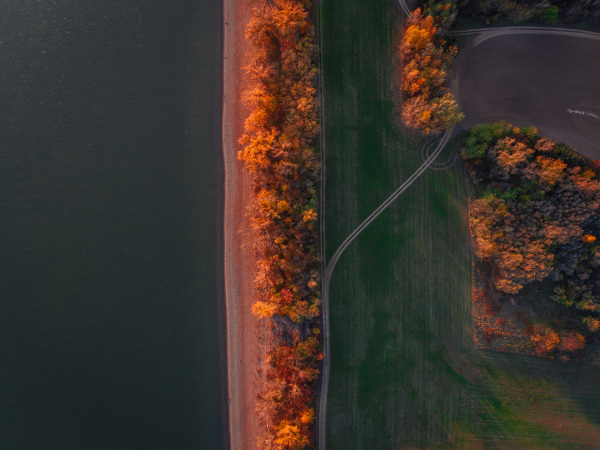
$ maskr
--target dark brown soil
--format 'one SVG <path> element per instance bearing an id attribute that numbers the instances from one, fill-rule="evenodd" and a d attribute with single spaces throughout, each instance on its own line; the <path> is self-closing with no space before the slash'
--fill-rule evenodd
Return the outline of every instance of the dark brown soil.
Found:
<path id="1" fill-rule="evenodd" d="M 592 159 L 600 159 L 600 39 L 590 35 L 575 36 L 567 32 L 499 30 L 478 35 L 469 40 L 462 48 L 453 67 L 454 93 L 466 117 L 461 126 L 464 130 L 480 123 L 488 123 L 505 120 L 517 126 L 536 126 L 542 136 L 567 144 Z"/>

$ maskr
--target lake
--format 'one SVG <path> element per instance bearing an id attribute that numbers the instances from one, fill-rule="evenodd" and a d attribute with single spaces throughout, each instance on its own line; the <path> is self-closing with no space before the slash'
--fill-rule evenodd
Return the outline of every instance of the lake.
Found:
<path id="1" fill-rule="evenodd" d="M 216 449 L 228 446 L 225 323 L 222 252 L 222 205 L 223 193 L 221 139 L 222 65 L 222 5 L 218 1 L 97 0 L 93 2 L 12 0 L 0 8 L 0 449 Z"/>

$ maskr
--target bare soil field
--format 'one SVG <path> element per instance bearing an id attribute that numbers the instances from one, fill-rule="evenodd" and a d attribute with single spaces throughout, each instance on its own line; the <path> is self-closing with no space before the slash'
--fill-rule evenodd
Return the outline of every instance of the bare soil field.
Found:
<path id="1" fill-rule="evenodd" d="M 575 35 L 567 31 L 505 31 L 499 30 L 480 34 L 472 38 L 463 46 L 453 66 L 455 95 L 466 117 L 460 125 L 464 130 L 480 123 L 488 123 L 505 120 L 518 126 L 535 125 L 543 136 L 567 144 L 592 159 L 600 159 L 600 54 L 600 36 L 584 35 Z"/>

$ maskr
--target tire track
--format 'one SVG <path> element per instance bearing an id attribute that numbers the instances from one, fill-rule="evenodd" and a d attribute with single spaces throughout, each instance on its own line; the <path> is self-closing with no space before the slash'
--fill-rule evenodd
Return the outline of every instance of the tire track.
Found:
<path id="1" fill-rule="evenodd" d="M 317 448 L 325 450 L 326 446 L 326 415 L 330 364 L 329 319 L 329 289 L 332 275 L 337 262 L 345 250 L 367 226 L 371 223 L 400 195 L 429 168 L 439 170 L 447 168 L 444 163 L 433 163 L 448 142 L 452 134 L 452 130 L 446 131 L 435 150 L 426 158 L 421 166 L 393 193 L 360 224 L 342 243 L 335 252 L 329 262 L 326 261 L 325 252 L 325 204 L 324 200 L 325 180 L 325 140 L 323 136 L 324 110 L 323 96 L 321 91 L 321 152 L 322 164 L 321 191 L 321 245 L 323 257 L 322 296 L 323 361 L 320 390 L 317 411 L 318 415 L 316 425 L 317 429 L 316 442 Z M 600 39 L 600 33 L 564 28 L 530 27 L 504 27 L 500 28 L 488 28 L 454 31 L 438 30 L 437 34 L 451 36 L 467 36 L 481 34 L 486 34 L 485 38 L 503 34 L 535 34 L 550 33 L 560 35 L 575 35 L 595 39 Z M 411 11 L 405 0 L 397 0 L 398 5 L 403 13 L 410 17 Z M 323 77 L 321 71 L 321 89 L 323 89 Z M 451 165 L 456 161 L 446 161 Z"/>
<path id="2" fill-rule="evenodd" d="M 411 12 L 410 9 L 406 3 L 406 1 L 404 0 L 397 0 L 397 2 L 401 10 L 408 16 L 410 16 Z"/>
<path id="3" fill-rule="evenodd" d="M 453 130 L 451 129 L 445 132 L 433 153 L 431 153 L 420 167 L 395 191 L 378 207 L 343 241 L 327 264 L 322 281 L 322 317 L 323 339 L 323 364 L 321 374 L 321 388 L 319 397 L 316 440 L 317 448 L 324 450 L 326 446 L 326 414 L 330 363 L 329 320 L 329 287 L 334 268 L 344 251 L 366 227 L 370 224 L 425 172 L 444 149 L 450 138 Z M 325 230 L 322 224 L 321 231 Z M 322 223 L 324 218 L 322 215 Z"/>
<path id="4" fill-rule="evenodd" d="M 511 34 L 544 34 L 567 35 L 573 35 L 595 39 L 600 39 L 600 33 L 582 30 L 572 29 L 567 28 L 549 27 L 517 26 L 513 27 L 481 28 L 477 29 L 452 31 L 442 30 L 437 30 L 437 34 L 451 36 L 466 36 L 485 33 L 491 36 Z"/>

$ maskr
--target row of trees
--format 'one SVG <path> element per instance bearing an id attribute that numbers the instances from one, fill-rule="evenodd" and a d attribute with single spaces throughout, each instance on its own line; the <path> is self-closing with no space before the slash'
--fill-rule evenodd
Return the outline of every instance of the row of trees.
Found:
<path id="1" fill-rule="evenodd" d="M 568 148 L 537 136 L 535 128 L 519 128 L 502 121 L 493 125 L 479 125 L 471 130 L 462 152 L 475 185 L 477 194 L 470 204 L 470 221 L 476 255 L 490 265 L 496 291 L 510 295 L 518 294 L 524 286 L 535 281 L 547 280 L 555 284 L 553 299 L 566 307 L 579 312 L 580 323 L 591 333 L 600 330 L 600 250 L 596 236 L 600 235 L 600 182 L 591 162 Z M 555 336 L 551 333 L 532 332 L 532 336 L 548 335 Z"/>
<path id="2" fill-rule="evenodd" d="M 541 0 L 531 1 L 509 0 L 462 0 L 458 8 L 457 0 L 443 1 L 437 3 L 431 0 L 421 2 L 425 12 L 434 12 L 440 15 L 440 23 L 445 29 L 449 28 L 456 19 L 458 15 L 482 21 L 489 25 L 504 22 L 516 24 L 524 23 L 535 24 L 555 24 L 559 22 L 567 24 L 585 23 L 591 25 L 597 25 L 600 21 L 600 0 Z"/>
<path id="3" fill-rule="evenodd" d="M 564 11 L 564 21 L 571 24 L 580 23 L 585 23 L 593 25 L 598 25 L 600 22 L 600 1 L 596 0 L 554 0 L 557 7 L 561 12 L 560 16 Z"/>
<path id="4" fill-rule="evenodd" d="M 295 332 L 292 343 L 286 343 L 277 347 L 268 354 L 269 369 L 266 378 L 267 385 L 265 390 L 258 395 L 257 412 L 262 422 L 266 425 L 267 433 L 259 438 L 258 443 L 260 448 L 302 449 L 313 445 L 312 437 L 315 412 L 313 405 L 314 401 L 314 384 L 319 373 L 318 363 L 322 358 L 319 341 L 314 335 L 303 341 L 299 339 L 299 334 Z"/>
<path id="5" fill-rule="evenodd" d="M 435 36 L 436 27 L 433 15 L 423 15 L 420 9 L 416 9 L 409 17 L 400 47 L 400 51 L 403 65 L 401 90 L 403 95 L 403 101 L 401 117 L 404 124 L 427 135 L 440 133 L 462 120 L 464 116 L 452 95 L 445 85 L 448 66 L 456 55 L 457 51 L 456 47 L 445 47 L 445 41 Z"/>
<path id="6" fill-rule="evenodd" d="M 486 24 L 493 24 L 501 20 L 506 20 L 515 24 L 527 22 L 551 24 L 555 24 L 558 19 L 559 8 L 548 1 L 542 1 L 535 3 L 525 3 L 520 1 L 510 0 L 471 0 L 466 6 L 466 14 L 481 20 L 485 20 Z"/>
<path id="7" fill-rule="evenodd" d="M 458 0 L 444 0 L 437 2 L 434 0 L 429 0 L 424 2 L 423 11 L 423 15 L 431 15 L 440 27 L 446 30 L 450 29 L 457 19 L 458 11 Z"/>
<path id="8" fill-rule="evenodd" d="M 245 96 L 252 111 L 245 123 L 245 135 L 239 140 L 243 147 L 238 155 L 252 175 L 254 198 L 252 209 L 252 235 L 257 255 L 257 273 L 255 284 L 260 299 L 253 305 L 253 313 L 261 319 L 287 315 L 293 323 L 306 325 L 315 321 L 320 314 L 319 267 L 317 221 L 317 186 L 320 165 L 314 144 L 319 131 L 315 82 L 316 76 L 314 34 L 306 4 L 296 0 L 274 0 L 261 9 L 255 9 L 245 33 L 253 48 L 246 70 L 250 84 Z M 319 355 L 318 329 L 304 340 L 292 332 L 266 355 L 270 365 L 266 388 L 259 396 L 259 412 L 268 432 L 257 441 L 261 448 L 303 448 L 311 445 L 314 425 L 313 407 Z"/>

